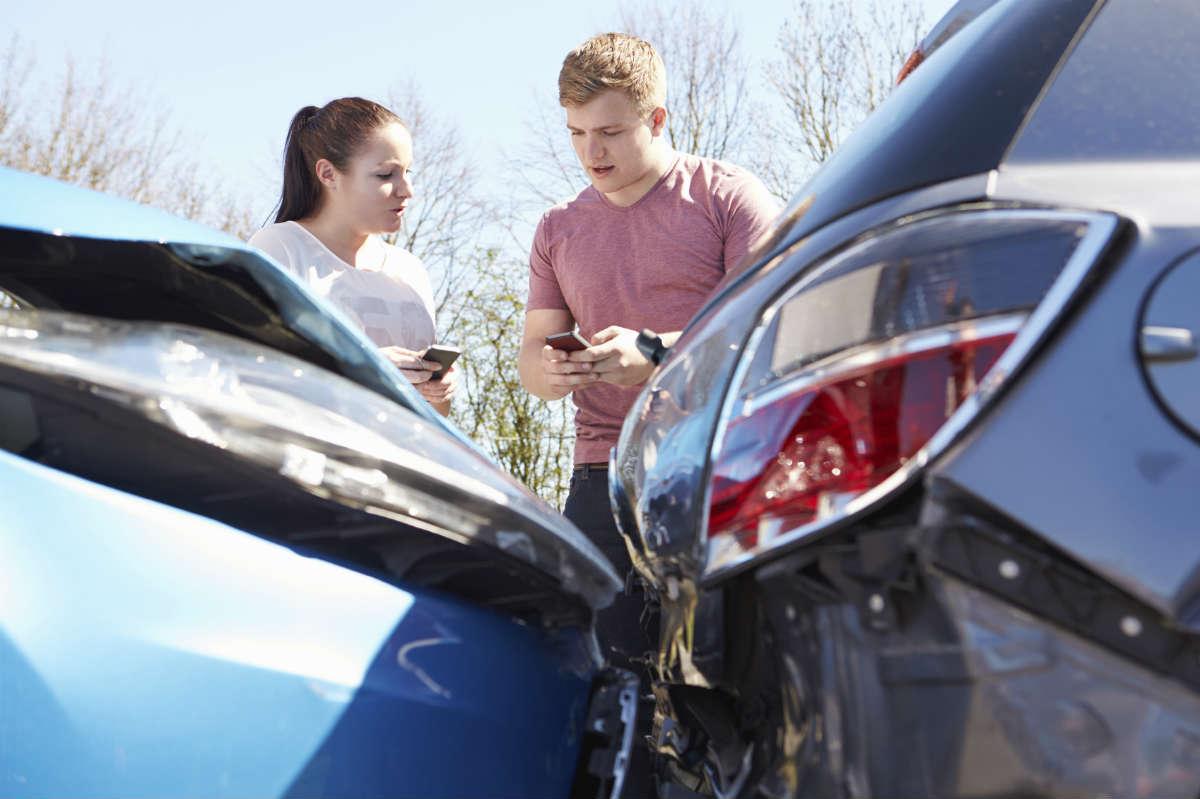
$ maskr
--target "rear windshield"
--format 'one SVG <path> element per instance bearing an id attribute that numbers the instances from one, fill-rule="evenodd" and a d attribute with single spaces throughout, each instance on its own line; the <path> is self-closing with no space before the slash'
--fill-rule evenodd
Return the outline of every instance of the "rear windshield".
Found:
<path id="1" fill-rule="evenodd" d="M 1200 7 L 1195 0 L 1108 0 L 1022 132 L 1006 162 L 1010 163 L 1193 159 L 1200 156 L 1200 91 L 1196 91 L 1196 77 L 1200 72 Z"/>

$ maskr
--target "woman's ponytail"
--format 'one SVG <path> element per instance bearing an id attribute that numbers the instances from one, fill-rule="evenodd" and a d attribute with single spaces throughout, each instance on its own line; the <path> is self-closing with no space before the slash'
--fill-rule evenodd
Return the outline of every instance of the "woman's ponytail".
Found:
<path id="1" fill-rule="evenodd" d="M 306 152 L 306 130 L 320 111 L 316 106 L 306 106 L 295 114 L 290 124 L 285 145 L 282 193 L 276 218 L 277 223 L 305 218 L 315 210 L 320 200 L 320 188 Z"/>

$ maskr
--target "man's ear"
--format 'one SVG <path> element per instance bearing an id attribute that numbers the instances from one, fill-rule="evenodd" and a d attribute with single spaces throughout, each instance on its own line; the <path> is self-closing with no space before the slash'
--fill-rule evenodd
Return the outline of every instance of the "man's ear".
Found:
<path id="1" fill-rule="evenodd" d="M 338 171 L 330 161 L 326 159 L 318 159 L 314 166 L 314 172 L 320 183 L 330 190 L 336 189 L 339 175 Z"/>
<path id="2" fill-rule="evenodd" d="M 654 109 L 650 118 L 652 135 L 656 136 L 661 135 L 665 128 L 667 113 L 666 109 L 660 106 Z"/>

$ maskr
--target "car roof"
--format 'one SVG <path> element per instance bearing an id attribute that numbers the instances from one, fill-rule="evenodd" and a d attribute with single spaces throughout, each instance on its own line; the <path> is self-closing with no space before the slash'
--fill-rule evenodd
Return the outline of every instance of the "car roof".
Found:
<path id="1" fill-rule="evenodd" d="M 0 227 L 87 238 L 214 246 L 247 250 L 247 245 L 231 235 L 178 217 L 161 210 L 95 191 L 67 184 L 57 180 L 0 166 Z"/>

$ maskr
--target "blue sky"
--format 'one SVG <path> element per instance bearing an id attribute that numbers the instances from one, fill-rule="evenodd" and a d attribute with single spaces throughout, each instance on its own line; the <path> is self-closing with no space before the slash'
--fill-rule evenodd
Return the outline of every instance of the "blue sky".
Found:
<path id="1" fill-rule="evenodd" d="M 622 5 L 618 0 L 496 3 L 473 0 L 384 3 L 379 0 L 333 3 L 212 0 L 176 5 L 133 0 L 106 0 L 96 3 L 39 0 L 9 4 L 0 27 L 4 42 L 15 32 L 37 57 L 39 79 L 57 73 L 68 54 L 85 66 L 106 55 L 116 80 L 139 85 L 163 102 L 197 158 L 221 180 L 257 205 L 269 202 L 277 184 L 276 167 L 287 123 L 297 108 L 352 93 L 381 99 L 390 88 L 412 80 L 432 109 L 458 125 L 475 156 L 497 185 L 503 184 L 503 152 L 518 145 L 538 94 L 550 99 L 563 54 L 588 35 L 615 27 Z M 753 0 L 752 4 L 696 0 L 721 13 L 734 9 L 749 54 L 769 52 L 777 31 L 792 7 L 792 0 Z M 921 0 L 929 26 L 952 4 L 952 0 Z"/>

